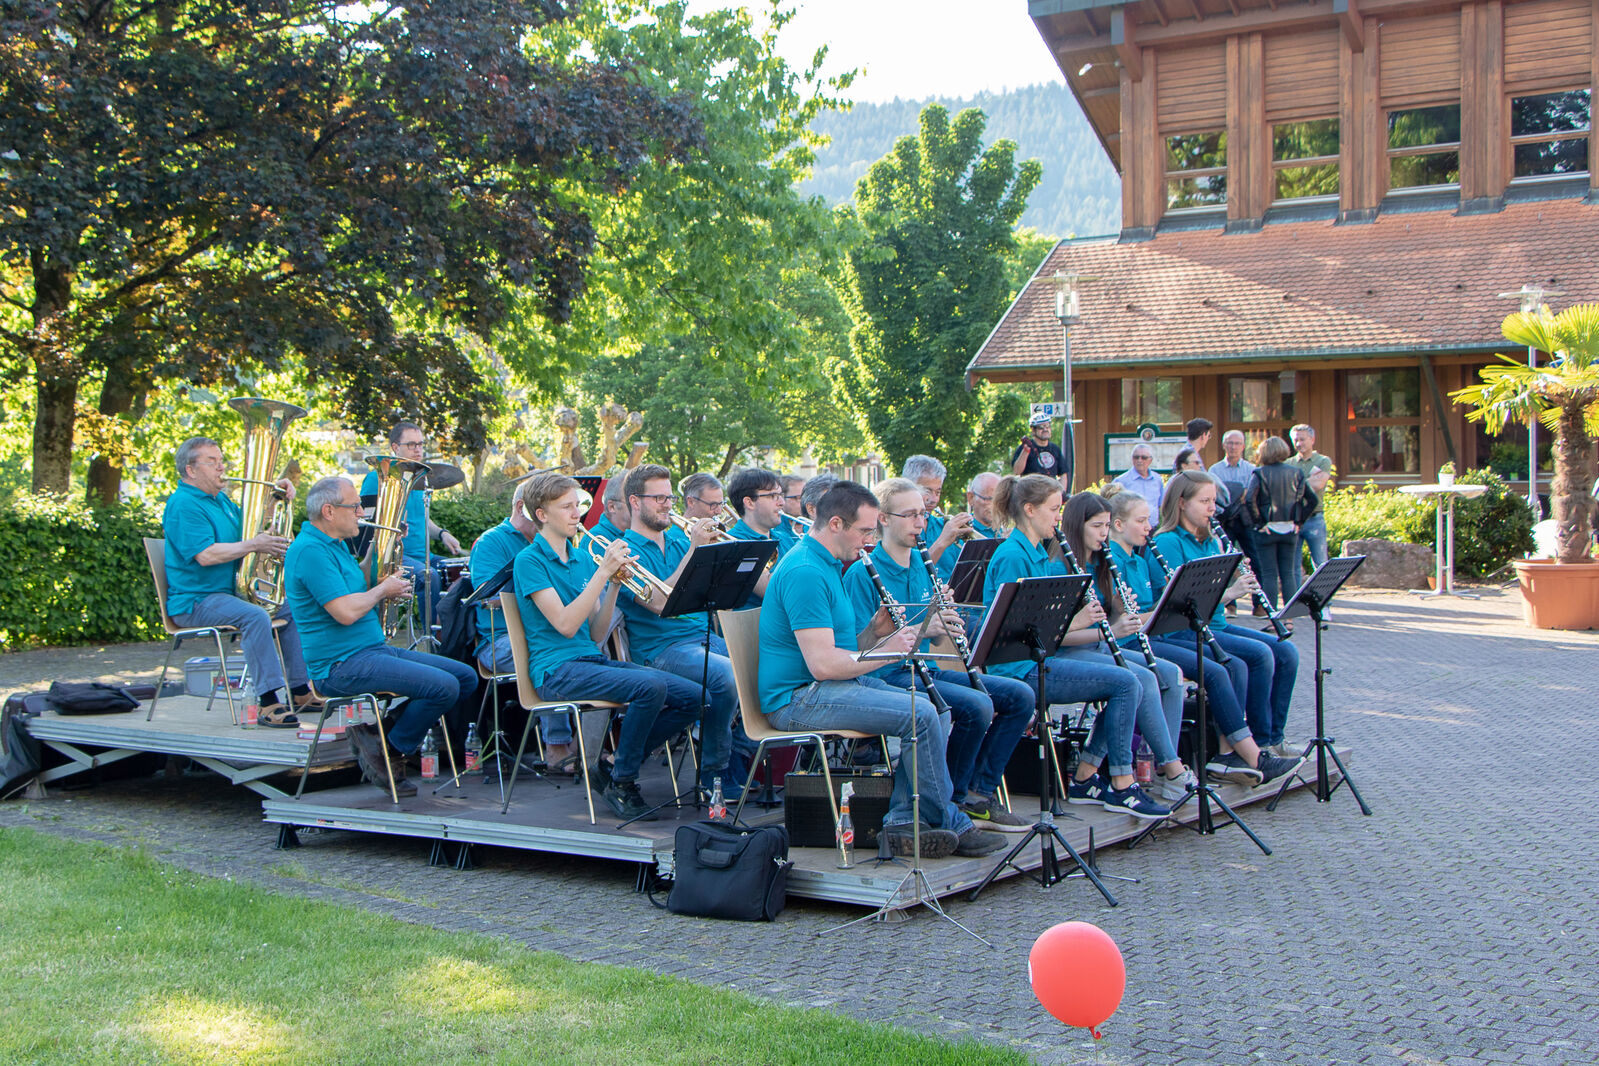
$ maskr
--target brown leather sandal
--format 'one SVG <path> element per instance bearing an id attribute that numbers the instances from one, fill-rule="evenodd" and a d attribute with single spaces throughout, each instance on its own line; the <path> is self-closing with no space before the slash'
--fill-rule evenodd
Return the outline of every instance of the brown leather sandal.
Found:
<path id="1" fill-rule="evenodd" d="M 296 728 L 300 723 L 298 716 L 289 710 L 282 704 L 263 706 L 258 709 L 257 724 L 262 727 L 273 728 Z"/>

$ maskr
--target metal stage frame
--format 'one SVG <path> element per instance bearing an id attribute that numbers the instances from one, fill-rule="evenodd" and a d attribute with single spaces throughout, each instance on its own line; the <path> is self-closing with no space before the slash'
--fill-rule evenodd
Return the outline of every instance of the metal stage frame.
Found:
<path id="1" fill-rule="evenodd" d="M 70 761 L 40 774 L 45 784 L 144 752 L 183 756 L 262 796 L 264 822 L 278 826 L 277 846 L 294 846 L 298 828 L 338 829 L 432 840 L 436 862 L 442 845 L 485 845 L 635 863 L 642 879 L 648 871 L 671 876 L 675 828 L 704 815 L 692 807 L 662 809 L 660 821 L 636 823 L 621 831 L 608 810 L 597 804 L 598 824 L 590 825 L 582 780 L 519 777 L 509 811 L 502 815 L 498 780 L 480 773 L 461 778 L 461 786 L 414 778 L 419 793 L 393 804 L 386 792 L 364 783 L 317 789 L 314 780 L 298 800 L 292 795 L 312 743 L 291 730 L 243 729 L 231 725 L 225 710 L 205 711 L 205 699 L 179 696 L 162 699 L 153 722 L 145 722 L 142 708 L 125 715 L 64 717 L 51 712 L 25 720 L 29 733 Z M 853 868 L 838 869 L 836 849 L 793 847 L 789 895 L 897 911 L 912 908 L 919 902 L 905 881 L 906 864 L 876 862 L 873 851 L 858 850 Z M 1119 848 L 1111 858 L 1108 849 L 1135 836 L 1147 824 L 1094 807 L 1066 806 L 1057 823 L 1073 846 L 1088 856 L 1091 829 L 1095 852 L 1111 874 L 1128 865 L 1133 855 Z M 998 857 L 923 860 L 932 894 L 941 897 L 971 890 L 981 882 Z M 1234 807 L 1272 800 L 1280 783 L 1252 789 L 1237 785 L 1217 786 L 1224 799 Z M 348 742 L 342 738 L 321 743 L 314 771 L 352 765 Z M 653 759 L 639 782 L 648 797 L 672 795 L 664 760 Z M 781 822 L 782 812 L 746 808 L 747 823 Z M 1037 797 L 1013 793 L 1012 808 L 1025 815 L 1036 811 Z M 1036 870 L 1041 861 L 1036 843 L 1018 858 L 1023 870 Z M 1314 763 L 1306 766 L 1296 789 L 1314 782 Z M 1196 816 L 1191 804 L 1180 813 L 1186 822 Z M 471 866 L 468 856 L 458 852 L 456 866 Z M 266 779 L 283 774 L 282 788 Z"/>

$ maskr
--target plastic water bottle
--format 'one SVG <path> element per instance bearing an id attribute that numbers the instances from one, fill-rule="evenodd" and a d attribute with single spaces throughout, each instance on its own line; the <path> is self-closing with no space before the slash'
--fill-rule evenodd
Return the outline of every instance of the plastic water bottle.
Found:
<path id="1" fill-rule="evenodd" d="M 438 747 L 433 730 L 429 729 L 420 748 L 421 777 L 426 780 L 437 779 L 439 766 L 438 757 Z"/>
<path id="2" fill-rule="evenodd" d="M 481 750 L 481 742 L 474 722 L 470 725 L 463 745 L 464 771 L 469 773 L 478 769 Z"/>
<path id="3" fill-rule="evenodd" d="M 713 784 L 708 804 L 708 818 L 713 821 L 722 821 L 726 819 L 728 814 L 721 777 L 717 776 L 713 780 Z"/>
<path id="4" fill-rule="evenodd" d="M 838 833 L 838 842 L 840 850 L 840 860 L 837 864 L 838 868 L 847 869 L 854 866 L 853 854 L 855 835 L 850 805 L 854 789 L 853 782 L 845 782 L 841 787 Z"/>
<path id="5" fill-rule="evenodd" d="M 1134 759 L 1134 771 L 1135 781 L 1141 786 L 1146 786 L 1152 784 L 1154 775 L 1154 756 L 1146 740 L 1140 736 L 1140 745 Z"/>
<path id="6" fill-rule="evenodd" d="M 259 696 L 252 685 L 249 689 L 240 694 L 244 702 L 242 727 L 248 729 L 257 728 L 259 721 Z M 225 688 L 227 683 L 225 679 L 218 687 Z"/>

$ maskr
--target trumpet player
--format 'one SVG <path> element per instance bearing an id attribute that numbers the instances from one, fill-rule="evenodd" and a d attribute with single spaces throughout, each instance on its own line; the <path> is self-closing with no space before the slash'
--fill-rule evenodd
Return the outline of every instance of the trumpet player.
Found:
<path id="1" fill-rule="evenodd" d="M 383 738 L 375 726 L 361 723 L 347 732 L 364 778 L 386 792 L 388 783 L 385 761 L 392 767 L 397 794 L 415 795 L 416 786 L 405 779 L 404 759 L 418 749 L 430 728 L 444 715 L 457 722 L 473 712 L 478 680 L 473 668 L 448 657 L 393 647 L 386 643 L 378 607 L 384 601 L 406 599 L 413 594 L 412 578 L 402 568 L 370 587 L 365 571 L 343 541 L 357 535 L 363 506 L 353 483 L 340 475 L 319 479 L 307 494 L 307 519 L 285 557 L 288 602 L 302 631 L 309 673 L 324 694 L 344 697 L 385 690 L 407 699 Z"/>
<path id="2" fill-rule="evenodd" d="M 991 472 L 981 472 L 969 482 L 965 495 L 966 510 L 973 516 L 972 529 L 983 538 L 996 539 L 1000 536 L 998 529 L 999 523 L 994 511 L 994 493 L 999 481 L 999 476 Z"/>
<path id="3" fill-rule="evenodd" d="M 582 527 L 578 484 L 572 477 L 546 471 L 523 483 L 523 504 L 538 533 L 531 544 L 516 556 L 513 573 L 515 594 L 528 645 L 531 680 L 544 700 L 604 700 L 627 704 L 613 763 L 597 763 L 590 782 L 619 819 L 653 818 L 636 782 L 644 756 L 693 723 L 698 713 L 698 686 L 672 674 L 604 656 L 593 634 L 607 632 L 615 609 L 624 569 L 638 563 L 625 539 L 617 537 L 601 553 L 573 544 L 590 536 Z"/>
<path id="4" fill-rule="evenodd" d="M 727 532 L 741 540 L 772 540 L 778 544 L 778 558 L 785 553 L 785 542 L 774 533 L 781 521 L 783 493 L 778 475 L 763 468 L 747 468 L 737 472 L 727 483 L 726 494 L 739 519 Z M 772 572 L 769 568 L 760 578 L 751 597 L 742 608 L 756 607 L 764 596 Z"/>
<path id="5" fill-rule="evenodd" d="M 972 513 L 961 513 L 946 517 L 937 513 L 947 470 L 939 460 L 929 455 L 913 455 L 906 458 L 902 468 L 902 476 L 916 484 L 921 490 L 924 506 L 929 516 L 925 536 L 929 558 L 934 563 L 941 581 L 947 582 L 951 577 L 960 553 L 959 545 L 974 533 Z"/>
<path id="6" fill-rule="evenodd" d="M 683 513 L 690 521 L 705 518 L 717 519 L 726 506 L 726 496 L 720 480 L 714 475 L 707 472 L 697 472 L 687 476 L 680 482 L 678 491 L 682 498 Z"/>
<path id="7" fill-rule="evenodd" d="M 634 660 L 682 678 L 698 688 L 703 678 L 706 686 L 706 714 L 701 720 L 700 787 L 709 795 L 717 778 L 723 779 L 724 796 L 737 800 L 741 779 L 736 785 L 728 771 L 733 740 L 733 724 L 738 702 L 732 666 L 722 636 L 711 632 L 707 648 L 707 619 L 703 612 L 664 618 L 659 613 L 663 604 L 659 596 L 643 601 L 629 594 L 618 599 L 627 620 L 630 649 Z M 686 532 L 673 524 L 670 472 L 663 466 L 645 463 L 626 476 L 626 497 L 633 518 L 624 540 L 635 556 L 634 568 L 656 576 L 668 587 L 674 586 L 693 550 L 726 536 L 717 523 L 707 517 L 693 521 Z"/>
<path id="8" fill-rule="evenodd" d="M 1030 722 L 1035 698 L 1029 685 L 1013 678 L 988 675 L 981 680 L 986 692 L 976 689 L 964 669 L 943 669 L 928 661 L 935 688 L 951 710 L 946 757 L 954 802 L 980 827 L 1004 831 L 1025 831 L 1028 821 L 1004 809 L 993 798 L 1013 750 Z M 869 553 L 880 579 L 904 612 L 904 625 L 920 626 L 927 608 L 914 606 L 933 602 L 934 590 L 926 568 L 915 554 L 917 539 L 925 530 L 928 517 L 918 485 L 902 477 L 881 481 L 874 489 L 880 508 L 878 517 L 879 545 Z M 843 582 L 859 630 L 866 630 L 885 607 L 866 567 L 857 564 L 844 572 Z M 913 672 L 908 663 L 888 665 L 872 674 L 895 688 L 912 688 Z M 965 625 L 957 612 L 949 608 L 937 616 L 928 629 L 944 635 Z M 939 637 L 940 652 L 954 650 L 948 635 Z"/>
<path id="9" fill-rule="evenodd" d="M 174 458 L 180 484 L 166 503 L 163 516 L 167 586 L 166 612 L 179 627 L 226 625 L 240 631 L 245 661 L 259 693 L 259 725 L 282 728 L 298 726 L 296 711 L 312 703 L 299 633 L 286 604 L 275 616 L 289 620 L 279 635 L 283 660 L 273 647 L 272 618 L 265 609 L 236 595 L 239 559 L 256 552 L 282 559 L 290 541 L 266 531 L 243 541 L 241 510 L 225 493 L 228 463 L 216 441 L 196 436 L 181 443 Z M 292 502 L 295 489 L 286 477 L 276 483 Z"/>

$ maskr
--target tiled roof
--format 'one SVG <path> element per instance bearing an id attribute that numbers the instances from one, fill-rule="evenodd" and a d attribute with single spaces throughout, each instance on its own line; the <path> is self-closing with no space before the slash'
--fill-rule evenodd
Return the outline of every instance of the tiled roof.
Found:
<path id="1" fill-rule="evenodd" d="M 1417 351 L 1482 351 L 1505 347 L 1499 323 L 1516 305 L 1495 295 L 1531 283 L 1565 292 L 1552 306 L 1599 300 L 1599 207 L 1569 199 L 1513 204 L 1498 213 L 1464 216 L 1445 211 L 1386 213 L 1372 223 L 1336 225 L 1326 221 L 1272 223 L 1253 233 L 1224 234 L 1221 230 L 1166 232 L 1144 242 L 1120 243 L 1114 238 L 1062 242 L 1054 248 L 968 367 L 968 380 L 1060 365 L 1063 342 L 1050 277 L 1056 270 L 1099 278 L 1080 285 L 1082 319 L 1069 333 L 1074 366 L 1085 367 L 1248 359 L 1288 359 Z"/>

